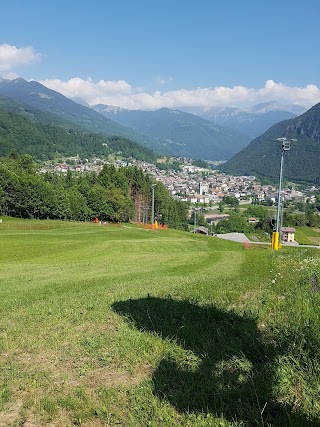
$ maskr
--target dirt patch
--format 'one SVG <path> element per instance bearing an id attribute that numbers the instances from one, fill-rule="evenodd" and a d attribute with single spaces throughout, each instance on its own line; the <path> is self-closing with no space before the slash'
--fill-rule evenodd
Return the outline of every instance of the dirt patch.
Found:
<path id="1" fill-rule="evenodd" d="M 152 374 L 152 370 L 150 366 L 146 364 L 138 364 L 135 369 L 133 373 L 123 372 L 116 372 L 108 368 L 103 367 L 103 368 L 93 369 L 86 375 L 85 384 L 90 388 L 108 387 L 125 386 L 135 386 Z"/>
<path id="2" fill-rule="evenodd" d="M 20 424 L 26 427 L 37 427 L 43 425 L 50 427 L 59 427 L 69 425 L 70 421 L 70 415 L 61 408 L 53 420 L 44 420 L 37 412 L 42 398 L 47 394 L 54 399 L 58 396 L 69 395 L 76 387 L 81 387 L 91 399 L 96 399 L 96 391 L 102 388 L 133 387 L 152 375 L 152 368 L 148 364 L 138 363 L 133 369 L 120 371 L 115 367 L 110 366 L 88 365 L 89 360 L 62 360 L 55 354 L 47 353 L 39 354 L 23 353 L 16 356 L 15 360 L 22 375 L 21 379 L 12 383 L 11 388 L 13 392 L 12 401 L 0 415 L 0 427 L 13 427 Z M 102 425 L 101 420 L 91 419 L 82 423 L 86 427 L 97 427 Z M 32 406 L 27 409 L 24 404 L 32 399 Z M 81 372 L 82 366 L 86 366 L 85 371 Z"/>
<path id="3" fill-rule="evenodd" d="M 60 359 L 56 354 L 42 353 L 35 354 L 25 353 L 16 357 L 16 361 L 24 367 L 31 377 L 41 372 L 46 373 L 47 380 L 51 387 L 57 386 L 62 388 L 69 387 L 85 386 L 91 389 L 102 387 L 113 387 L 122 385 L 134 386 L 140 383 L 144 379 L 151 375 L 152 371 L 151 367 L 147 364 L 140 363 L 134 368 L 132 372 L 120 371 L 111 366 L 102 366 L 92 360 L 86 358 L 82 358 L 78 360 L 70 360 Z"/>
<path id="4" fill-rule="evenodd" d="M 41 426 L 45 424 L 48 427 L 58 427 L 70 425 L 70 422 L 68 418 L 64 413 L 62 416 L 59 416 L 59 419 L 51 422 L 46 422 L 30 413 L 30 414 L 22 416 L 18 413 L 22 405 L 22 402 L 19 402 L 20 406 L 18 411 L 15 409 L 4 414 L 3 419 L 1 414 L 0 417 L 0 427 L 12 427 L 16 426 L 31 427 L 37 427 Z M 85 424 L 86 427 L 91 427 L 90 424 Z M 2 418 L 3 420 L 4 424 L 2 424 Z M 94 424 L 91 425 L 94 426 Z"/>
<path id="5" fill-rule="evenodd" d="M 312 244 L 316 245 L 320 245 L 320 236 L 318 237 L 309 237 L 309 239 L 312 243 Z"/>
<path id="6" fill-rule="evenodd" d="M 0 413 L 0 427 L 6 427 L 13 426 L 15 421 L 19 418 L 19 414 L 23 404 L 23 402 L 19 400 L 20 401 L 17 401 L 8 408 L 7 411 Z"/>

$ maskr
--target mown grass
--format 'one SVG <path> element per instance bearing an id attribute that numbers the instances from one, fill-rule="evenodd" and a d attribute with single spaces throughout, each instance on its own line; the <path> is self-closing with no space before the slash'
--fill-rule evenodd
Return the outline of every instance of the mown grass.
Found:
<path id="1" fill-rule="evenodd" d="M 312 245 L 320 245 L 320 228 L 302 227 L 294 227 L 296 228 L 295 239 L 299 244 Z"/>
<path id="2" fill-rule="evenodd" d="M 319 327 L 320 299 L 315 278 L 320 277 L 319 250 L 286 248 L 274 254 L 269 248 L 251 247 L 246 251 L 241 244 L 172 230 L 162 231 L 140 229 L 129 225 L 110 226 L 44 221 L 15 221 L 5 228 L 1 228 L 0 253 L 0 426 L 66 426 L 70 425 L 101 426 L 287 426 L 320 425 L 320 338 Z"/>

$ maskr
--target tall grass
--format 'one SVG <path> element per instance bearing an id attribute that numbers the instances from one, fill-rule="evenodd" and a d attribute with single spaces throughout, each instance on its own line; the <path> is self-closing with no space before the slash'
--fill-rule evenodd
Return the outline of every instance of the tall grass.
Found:
<path id="1" fill-rule="evenodd" d="M 0 425 L 52 425 L 119 426 L 287 426 L 319 425 L 320 370 L 319 295 L 314 279 L 320 277 L 319 250 L 286 248 L 274 254 L 269 248 L 253 247 L 245 251 L 241 244 L 169 230 L 164 231 L 140 229 L 129 225 L 109 226 L 43 221 L 22 221 L 1 229 L 0 252 Z"/>

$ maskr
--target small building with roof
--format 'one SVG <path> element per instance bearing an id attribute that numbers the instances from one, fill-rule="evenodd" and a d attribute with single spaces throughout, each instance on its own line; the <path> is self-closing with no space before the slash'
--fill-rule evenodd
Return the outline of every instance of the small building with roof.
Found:
<path id="1" fill-rule="evenodd" d="M 281 227 L 281 238 L 283 242 L 294 242 L 295 238 L 295 234 L 296 230 L 294 227 Z"/>

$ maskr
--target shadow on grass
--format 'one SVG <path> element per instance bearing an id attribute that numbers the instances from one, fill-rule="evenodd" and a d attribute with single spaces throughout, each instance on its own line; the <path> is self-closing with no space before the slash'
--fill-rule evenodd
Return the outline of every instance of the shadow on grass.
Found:
<path id="1" fill-rule="evenodd" d="M 125 317 L 139 330 L 156 333 L 161 337 L 177 344 L 188 351 L 184 360 L 174 356 L 162 360 L 153 374 L 153 389 L 156 396 L 169 402 L 180 412 L 211 413 L 217 416 L 223 416 L 230 421 L 241 421 L 247 426 L 320 426 L 317 422 L 308 421 L 303 415 L 292 411 L 292 408 L 282 406 L 275 401 L 272 392 L 276 367 L 274 361 L 278 351 L 272 344 L 267 344 L 257 327 L 256 320 L 248 316 L 242 316 L 210 306 L 204 307 L 185 301 L 149 297 L 141 299 L 113 303 L 113 310 Z"/>

